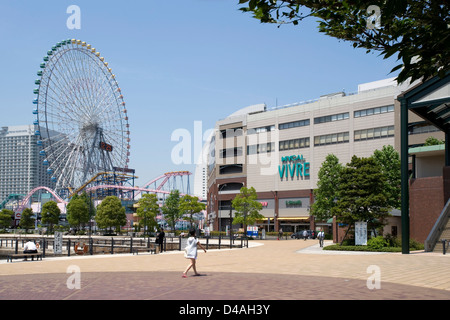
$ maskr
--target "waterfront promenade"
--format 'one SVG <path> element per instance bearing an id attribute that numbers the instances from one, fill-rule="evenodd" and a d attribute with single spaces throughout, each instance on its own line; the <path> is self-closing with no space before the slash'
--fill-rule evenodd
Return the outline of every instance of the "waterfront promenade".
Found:
<path id="1" fill-rule="evenodd" d="M 255 240 L 249 242 L 250 248 L 210 250 L 206 253 L 200 250 L 196 268 L 203 276 L 195 277 L 191 271 L 187 278 L 180 277 L 188 263 L 179 250 L 160 254 L 108 254 L 89 256 L 77 256 L 53 258 L 45 258 L 41 261 L 29 261 L 15 260 L 11 263 L 0 261 L 0 299 L 5 300 L 35 299 L 40 300 L 116 299 L 125 300 L 323 300 L 355 300 L 377 300 L 381 299 L 396 300 L 450 300 L 450 256 L 438 253 L 413 252 L 407 256 L 397 253 L 350 253 L 323 251 L 318 245 L 316 240 Z M 379 288 L 369 289 L 368 284 L 375 275 L 380 279 Z M 79 277 L 80 288 L 69 288 L 68 283 L 73 280 L 75 275 Z M 373 274 L 373 265 L 379 273 Z M 72 270 L 80 270 L 76 275 Z"/>

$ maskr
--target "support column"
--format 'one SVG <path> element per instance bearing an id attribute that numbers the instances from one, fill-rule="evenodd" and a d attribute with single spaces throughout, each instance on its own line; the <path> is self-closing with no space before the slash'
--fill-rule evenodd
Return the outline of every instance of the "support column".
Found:
<path id="1" fill-rule="evenodd" d="M 450 143 L 450 134 L 449 132 L 445 132 L 445 167 L 450 166 L 450 147 L 449 149 Z"/>
<path id="2" fill-rule="evenodd" d="M 401 159 L 401 211 L 402 233 L 402 254 L 409 254 L 410 223 L 409 214 L 409 192 L 408 169 L 408 107 L 406 99 L 402 99 L 401 102 Z"/>

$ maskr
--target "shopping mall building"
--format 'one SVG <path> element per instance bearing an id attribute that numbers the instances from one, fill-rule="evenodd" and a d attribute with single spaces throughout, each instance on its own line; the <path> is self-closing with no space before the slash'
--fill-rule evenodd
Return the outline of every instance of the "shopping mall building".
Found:
<path id="1" fill-rule="evenodd" d="M 334 154 L 344 166 L 353 156 L 366 157 L 373 155 L 374 151 L 386 145 L 395 146 L 399 125 L 396 125 L 400 106 L 396 98 L 399 94 L 408 89 L 408 85 L 397 85 L 393 78 L 359 85 L 357 93 L 349 94 L 342 92 L 326 95 L 310 101 L 269 109 L 264 104 L 247 107 L 216 123 L 216 129 L 209 146 L 209 154 L 207 175 L 208 205 L 208 223 L 213 230 L 226 230 L 234 213 L 230 203 L 242 186 L 256 188 L 259 202 L 264 206 L 260 213 L 266 218 L 256 224 L 268 231 L 276 231 L 280 228 L 293 232 L 304 229 L 315 230 L 322 227 L 329 232 L 333 225 L 331 221 L 316 221 L 309 215 L 310 207 L 314 200 L 313 191 L 317 186 L 319 170 L 327 155 Z M 422 121 L 418 121 L 410 127 L 425 137 L 438 130 Z M 400 212 L 394 211 L 389 223 L 387 232 L 394 233 L 400 228 Z"/>

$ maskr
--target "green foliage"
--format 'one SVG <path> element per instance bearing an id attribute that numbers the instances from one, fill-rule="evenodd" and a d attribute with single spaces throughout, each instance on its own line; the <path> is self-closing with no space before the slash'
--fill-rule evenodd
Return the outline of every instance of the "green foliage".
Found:
<path id="1" fill-rule="evenodd" d="M 449 3 L 444 1 L 395 0 L 377 1 L 357 0 L 353 1 L 345 0 L 340 1 L 328 0 L 239 0 L 242 12 L 251 12 L 255 18 L 264 23 L 275 23 L 280 25 L 288 23 L 296 25 L 307 17 L 314 17 L 319 19 L 319 31 L 325 34 L 338 39 L 351 42 L 354 48 L 365 48 L 366 52 L 377 51 L 386 59 L 396 54 L 401 63 L 392 69 L 391 72 L 401 69 L 397 79 L 400 83 L 411 77 L 412 81 L 423 78 L 425 80 L 437 75 L 442 78 L 449 69 L 450 65 L 449 43 L 450 35 L 450 28 Z M 369 25 L 368 18 L 373 17 L 373 12 L 368 11 L 369 5 L 378 5 L 381 11 L 380 22 L 380 28 L 373 28 Z"/>
<path id="2" fill-rule="evenodd" d="M 388 242 L 386 240 L 383 236 L 379 236 L 372 238 L 367 241 L 367 247 L 371 248 L 369 249 L 373 249 L 378 250 L 376 249 L 381 249 L 388 246 Z"/>
<path id="3" fill-rule="evenodd" d="M 25 232 L 28 232 L 28 229 L 30 229 L 34 227 L 35 225 L 35 218 L 33 218 L 33 212 L 31 208 L 25 208 L 22 213 L 19 225 L 21 228 L 25 229 Z"/>
<path id="4" fill-rule="evenodd" d="M 2 209 L 0 212 L 0 226 L 3 228 L 9 228 L 11 225 L 12 219 L 13 221 L 14 212 L 8 209 Z"/>
<path id="5" fill-rule="evenodd" d="M 193 224 L 193 214 L 201 212 L 203 210 L 205 210 L 206 206 L 204 203 L 199 202 L 199 201 L 198 197 L 188 195 L 184 195 L 180 200 L 180 204 L 179 208 L 181 212 L 181 213 L 190 215 L 189 216 L 189 220 L 191 224 L 192 226 Z"/>
<path id="6" fill-rule="evenodd" d="M 163 213 L 166 220 L 173 230 L 175 230 L 175 224 L 178 220 L 182 218 L 183 211 L 182 213 L 179 208 L 180 204 L 180 195 L 178 190 L 173 190 L 167 198 L 162 208 L 162 213 Z"/>
<path id="7" fill-rule="evenodd" d="M 432 137 L 428 137 L 425 141 L 425 142 L 424 146 L 428 146 L 444 144 L 445 142 L 445 141 L 437 139 L 438 138 Z"/>
<path id="8" fill-rule="evenodd" d="M 53 226 L 58 224 L 59 223 L 59 219 L 61 212 L 55 201 L 48 201 L 42 206 L 42 210 L 41 213 L 42 217 L 41 221 L 43 224 L 47 224 L 49 225 L 49 229 L 50 233 L 53 229 Z"/>
<path id="9" fill-rule="evenodd" d="M 329 154 L 323 163 L 318 173 L 318 178 L 317 187 L 314 191 L 315 200 L 311 208 L 310 214 L 315 216 L 319 220 L 326 220 L 332 217 L 332 209 L 336 204 L 335 200 L 338 198 L 339 180 L 343 167 L 339 162 L 339 160 L 334 154 Z"/>
<path id="10" fill-rule="evenodd" d="M 127 224 L 126 223 L 126 218 L 125 209 L 122 204 L 119 198 L 115 196 L 108 196 L 98 205 L 97 209 L 97 213 L 95 219 L 99 228 L 104 229 L 116 227 L 116 231 L 120 231 L 120 226 Z"/>
<path id="11" fill-rule="evenodd" d="M 70 225 L 74 227 L 79 228 L 89 222 L 89 209 L 88 205 L 84 199 L 77 197 L 72 197 L 72 198 L 67 206 L 67 219 Z"/>
<path id="12" fill-rule="evenodd" d="M 383 221 L 385 217 L 389 216 L 385 189 L 386 179 L 382 173 L 380 167 L 373 158 L 360 158 L 353 156 L 351 161 L 342 171 L 339 181 L 339 197 L 335 207 L 331 211 L 336 215 L 337 221 L 351 225 L 358 221 L 366 221 L 370 223 L 375 220 L 379 220 Z"/>
<path id="13" fill-rule="evenodd" d="M 139 225 L 144 227 L 144 230 L 154 230 L 157 226 L 156 216 L 157 216 L 160 210 L 157 202 L 158 200 L 156 194 L 143 194 L 141 198 L 138 202 L 138 207 L 136 211 L 137 215 L 142 219 L 139 221 Z"/>
<path id="14" fill-rule="evenodd" d="M 388 207 L 400 209 L 401 205 L 401 164 L 400 157 L 398 153 L 393 146 L 389 145 L 390 146 L 383 146 L 382 150 L 375 150 L 373 157 L 375 161 L 380 167 L 381 171 L 385 178 L 385 184 L 384 189 L 386 194 Z"/>
<path id="15" fill-rule="evenodd" d="M 252 187 L 250 188 L 242 187 L 239 194 L 237 194 L 235 198 L 232 202 L 232 206 L 235 210 L 235 217 L 233 220 L 233 224 L 237 224 L 241 223 L 244 224 L 244 231 L 246 226 L 254 224 L 256 220 L 265 218 L 258 212 L 262 209 L 262 205 L 260 202 L 256 201 L 257 197 L 256 190 Z"/>
<path id="16" fill-rule="evenodd" d="M 358 246 L 354 245 L 354 241 L 351 239 L 344 241 L 342 245 L 337 244 L 324 247 L 324 250 L 350 251 L 362 251 L 385 252 L 402 252 L 402 247 L 401 240 L 397 238 L 390 235 L 385 236 L 387 237 L 378 236 L 374 238 L 369 239 L 366 246 Z M 421 243 L 413 239 L 409 239 L 410 246 L 410 250 L 424 250 L 424 245 Z"/>

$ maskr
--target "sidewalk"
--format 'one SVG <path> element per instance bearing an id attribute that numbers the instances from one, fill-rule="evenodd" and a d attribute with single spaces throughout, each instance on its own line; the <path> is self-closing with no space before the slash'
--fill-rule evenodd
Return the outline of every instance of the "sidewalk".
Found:
<path id="1" fill-rule="evenodd" d="M 19 260 L 12 263 L 0 263 L 0 299 L 140 299 L 172 300 L 177 299 L 212 300 L 245 299 L 265 300 L 270 299 L 431 299 L 450 299 L 450 255 L 423 252 L 404 255 L 397 253 L 356 253 L 323 251 L 315 240 L 269 240 L 265 241 L 255 240 L 249 242 L 249 248 L 210 250 L 206 253 L 200 252 L 197 262 L 197 269 L 203 276 L 194 278 L 192 271 L 185 280 L 180 276 L 188 264 L 181 251 L 169 252 L 156 255 L 146 254 L 133 255 L 127 254 L 47 258 L 42 261 L 24 262 Z M 66 284 L 71 276 L 70 265 L 80 269 L 81 289 L 69 289 Z M 369 289 L 367 284 L 372 274 L 370 266 L 378 267 L 381 289 Z"/>

